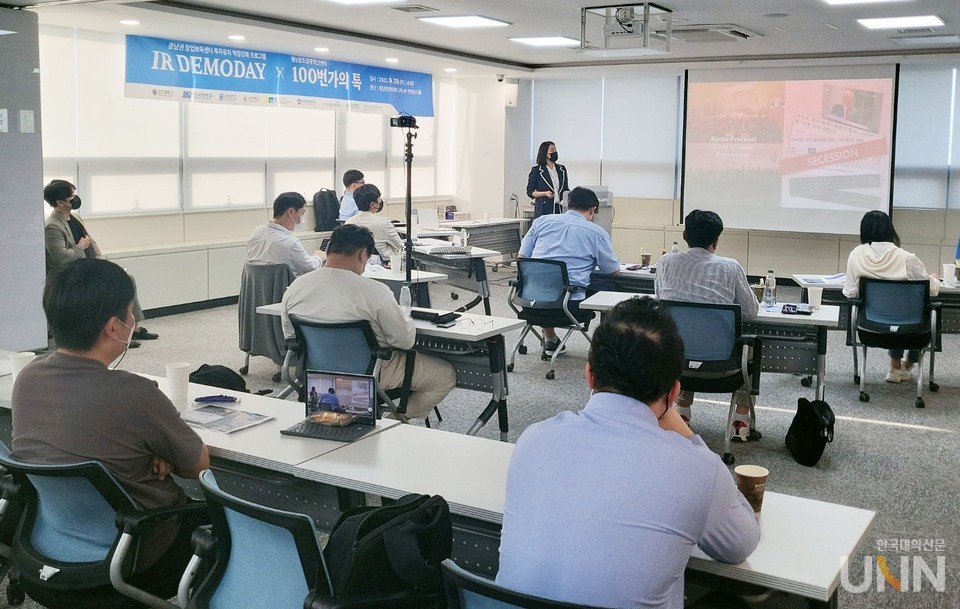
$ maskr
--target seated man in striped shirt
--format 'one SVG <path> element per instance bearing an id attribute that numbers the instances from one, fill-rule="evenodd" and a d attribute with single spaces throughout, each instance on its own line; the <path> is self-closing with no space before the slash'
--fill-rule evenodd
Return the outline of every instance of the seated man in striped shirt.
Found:
<path id="1" fill-rule="evenodd" d="M 723 227 L 722 219 L 713 211 L 693 210 L 685 217 L 683 237 L 690 249 L 680 253 L 668 253 L 658 262 L 655 280 L 655 292 L 659 299 L 714 304 L 740 304 L 743 321 L 755 318 L 758 312 L 759 304 L 742 267 L 737 260 L 715 254 Z M 749 392 L 738 391 L 736 396 L 737 407 L 733 422 L 734 430 L 733 439 L 745 442 L 749 434 Z M 685 391 L 680 394 L 677 404 L 678 412 L 689 423 L 694 395 L 693 391 Z"/>

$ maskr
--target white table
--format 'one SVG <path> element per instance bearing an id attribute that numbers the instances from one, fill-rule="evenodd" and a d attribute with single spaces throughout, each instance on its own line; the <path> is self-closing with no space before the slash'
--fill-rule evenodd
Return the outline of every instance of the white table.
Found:
<path id="1" fill-rule="evenodd" d="M 493 270 L 497 271 L 498 267 L 511 263 L 519 252 L 521 241 L 522 228 L 528 221 L 524 219 L 510 218 L 491 218 L 487 220 L 476 219 L 441 222 L 442 227 L 466 232 L 469 244 L 486 248 L 500 252 L 501 256 L 500 260 L 494 263 Z"/>
<path id="2" fill-rule="evenodd" d="M 418 268 L 442 272 L 448 275 L 446 282 L 457 287 L 477 293 L 477 298 L 457 310 L 466 311 L 483 302 L 484 312 L 489 316 L 491 312 L 489 301 L 490 291 L 484 259 L 500 256 L 501 252 L 480 247 L 471 246 L 470 254 L 431 254 L 430 250 L 436 245 L 425 244 L 413 246 L 413 256 L 417 264 Z"/>
<path id="3" fill-rule="evenodd" d="M 508 377 L 507 379 L 505 333 L 523 327 L 526 323 L 518 319 L 463 313 L 454 326 L 447 328 L 440 328 L 425 320 L 414 320 L 417 334 L 416 350 L 443 358 L 450 362 L 457 371 L 457 387 L 465 389 L 490 393 L 492 398 L 467 432 L 468 435 L 475 435 L 497 411 L 501 439 L 506 442 L 509 429 L 507 415 Z M 282 302 L 256 307 L 257 314 L 282 315 Z"/>
<path id="4" fill-rule="evenodd" d="M 370 439 L 297 465 L 294 476 L 393 499 L 409 493 L 440 494 L 449 502 L 452 513 L 496 525 L 502 524 L 507 472 L 514 445 L 410 426 L 400 426 Z M 718 563 L 696 549 L 687 568 L 771 588 L 823 602 L 829 601 L 836 594 L 843 557 L 854 555 L 864 539 L 875 516 L 874 512 L 771 492 L 766 492 L 761 518 L 761 541 L 754 553 L 744 562 L 736 565 Z"/>
<path id="5" fill-rule="evenodd" d="M 756 319 L 743 323 L 743 334 L 760 334 L 763 338 L 762 370 L 766 372 L 808 374 L 817 375 L 816 399 L 824 399 L 826 366 L 827 330 L 838 326 L 840 311 L 839 307 L 825 304 L 810 315 L 787 315 L 778 310 L 768 311 L 761 305 Z M 654 296 L 630 293 L 601 291 L 583 300 L 580 305 L 581 309 L 608 311 L 621 301 L 633 298 Z M 815 336 L 806 340 L 811 329 L 815 332 Z"/>

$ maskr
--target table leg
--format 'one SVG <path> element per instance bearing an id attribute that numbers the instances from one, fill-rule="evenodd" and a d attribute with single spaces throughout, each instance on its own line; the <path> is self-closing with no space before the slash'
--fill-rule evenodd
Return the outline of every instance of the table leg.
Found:
<path id="1" fill-rule="evenodd" d="M 474 258 L 473 263 L 475 278 L 478 283 L 478 293 L 483 302 L 486 315 L 491 315 L 490 298 L 490 289 L 484 260 L 480 258 Z"/>
<path id="2" fill-rule="evenodd" d="M 818 326 L 817 331 L 817 378 L 816 399 L 823 401 L 825 394 L 825 375 L 826 361 L 827 339 L 827 329 L 823 326 Z"/>
<path id="3" fill-rule="evenodd" d="M 498 419 L 500 434 L 500 440 L 506 442 L 509 430 L 506 399 L 508 392 L 506 369 L 505 340 L 504 335 L 497 335 L 486 340 L 487 346 L 492 386 L 491 400 L 478 418 L 468 430 L 467 435 L 475 435 L 489 420 L 494 412 L 498 412 Z"/>

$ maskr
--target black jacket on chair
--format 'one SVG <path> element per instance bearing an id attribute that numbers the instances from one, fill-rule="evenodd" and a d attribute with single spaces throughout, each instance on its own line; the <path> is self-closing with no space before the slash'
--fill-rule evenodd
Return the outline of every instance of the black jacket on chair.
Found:
<path id="1" fill-rule="evenodd" d="M 555 163 L 559 185 L 553 185 L 546 165 L 538 165 L 531 168 L 528 178 L 526 192 L 529 198 L 533 198 L 533 191 L 548 191 L 559 192 L 561 200 L 564 193 L 570 190 L 565 166 Z M 544 215 L 559 213 L 559 205 L 555 204 L 554 200 L 548 197 L 535 198 L 535 207 L 534 218 Z"/>

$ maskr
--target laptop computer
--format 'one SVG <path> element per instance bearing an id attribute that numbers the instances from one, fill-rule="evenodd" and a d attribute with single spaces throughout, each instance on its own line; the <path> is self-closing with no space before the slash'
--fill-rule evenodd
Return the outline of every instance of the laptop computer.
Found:
<path id="1" fill-rule="evenodd" d="M 375 376 L 368 375 L 336 373 L 308 370 L 306 374 L 306 390 L 305 419 L 289 428 L 281 430 L 281 434 L 309 438 L 348 442 L 358 439 L 374 429 L 379 415 Z"/>
<path id="2" fill-rule="evenodd" d="M 438 213 L 436 208 L 415 208 L 411 211 L 416 214 L 418 227 L 426 229 L 439 229 L 440 227 Z"/>

